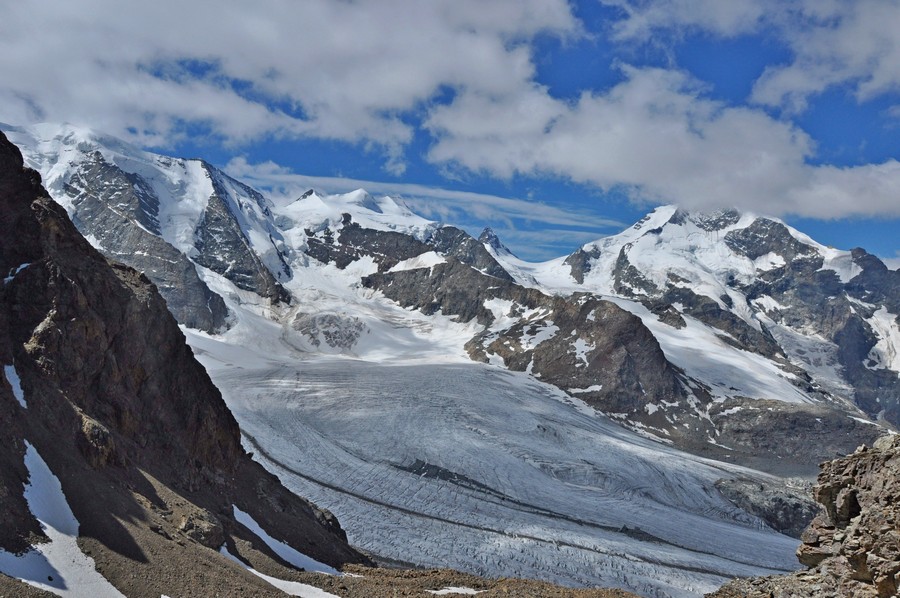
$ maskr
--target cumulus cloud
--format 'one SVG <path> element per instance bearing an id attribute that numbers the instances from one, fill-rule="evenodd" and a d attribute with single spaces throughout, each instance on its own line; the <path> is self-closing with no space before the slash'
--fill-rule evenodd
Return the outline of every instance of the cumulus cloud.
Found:
<path id="1" fill-rule="evenodd" d="M 184 135 L 205 136 L 234 147 L 263 138 L 340 140 L 378 151 L 389 174 L 402 175 L 413 140 L 419 135 L 429 144 L 426 159 L 442 172 L 469 171 L 500 178 L 549 176 L 628 193 L 640 202 L 672 202 L 701 209 L 733 205 L 769 213 L 824 217 L 900 214 L 893 189 L 900 188 L 900 170 L 896 161 L 845 168 L 815 165 L 816 142 L 785 117 L 775 118 L 760 105 L 800 108 L 809 97 L 835 85 L 850 85 L 860 101 L 896 88 L 900 77 L 900 51 L 893 32 L 900 29 L 900 4 L 886 0 L 779 2 L 775 0 L 601 0 L 620 9 L 610 34 L 614 44 L 646 41 L 661 32 L 701 31 L 724 37 L 767 30 L 781 36 L 795 54 L 791 63 L 770 67 L 755 85 L 752 104 L 737 106 L 711 100 L 701 83 L 680 70 L 623 66 L 621 83 L 571 99 L 556 98 L 539 80 L 534 41 L 541 36 L 578 40 L 598 32 L 585 32 L 565 0 L 261 0 L 255 3 L 163 0 L 128 4 L 111 0 L 23 0 L 5 5 L 0 25 L 0 120 L 20 124 L 38 120 L 78 122 L 155 147 L 171 145 Z M 528 212 L 562 226 L 566 216 L 541 207 Z M 454 208 L 447 196 L 424 206 L 436 212 Z M 468 214 L 484 205 L 500 211 L 500 202 L 465 203 Z M 507 206 L 517 215 L 525 203 Z"/>
<path id="2" fill-rule="evenodd" d="M 900 29 L 900 3 L 889 0 L 861 0 L 857 2 L 806 2 L 799 25 L 786 31 L 785 37 L 794 52 L 794 58 L 789 65 L 768 67 L 754 87 L 753 99 L 758 102 L 800 110 L 804 109 L 809 97 L 834 86 L 847 85 L 861 102 L 883 93 L 900 90 L 900 40 L 896 34 Z"/>
<path id="3" fill-rule="evenodd" d="M 527 42 L 537 34 L 578 35 L 578 26 L 565 0 L 447 0 L 428 2 L 389 0 L 349 2 L 328 0 L 263 0 L 254 3 L 163 0 L 125 4 L 111 0 L 25 0 L 5 5 L 0 23 L 0 97 L 4 102 L 0 119 L 22 123 L 41 120 L 81 122 L 111 133 L 169 144 L 179 133 L 199 131 L 238 144 L 264 136 L 311 137 L 374 144 L 385 149 L 390 169 L 402 172 L 402 147 L 413 137 L 413 127 L 403 118 L 447 87 L 481 89 L 491 93 L 509 93 L 534 75 Z"/>
<path id="4" fill-rule="evenodd" d="M 468 94 L 452 105 L 435 107 L 425 124 L 438 139 L 428 156 L 433 160 L 502 177 L 538 172 L 610 189 L 623 187 L 637 197 L 699 209 L 733 205 L 772 214 L 836 217 L 851 214 L 900 214 L 895 191 L 900 183 L 900 169 L 895 161 L 852 168 L 810 166 L 807 162 L 814 152 L 814 143 L 803 131 L 785 121 L 774 119 L 759 109 L 729 106 L 704 97 L 702 86 L 686 74 L 667 70 L 624 67 L 626 80 L 603 94 L 584 93 L 573 105 L 550 97 L 536 86 L 527 93 L 502 98 Z"/>
<path id="5" fill-rule="evenodd" d="M 684 30 L 701 30 L 728 37 L 753 31 L 760 27 L 767 17 L 778 5 L 775 0 L 729 0 L 724 2 L 720 0 L 599 0 L 604 4 L 618 8 L 625 16 L 613 25 L 614 35 L 621 40 L 635 40 L 646 41 L 661 31 L 672 31 L 678 33 Z"/>

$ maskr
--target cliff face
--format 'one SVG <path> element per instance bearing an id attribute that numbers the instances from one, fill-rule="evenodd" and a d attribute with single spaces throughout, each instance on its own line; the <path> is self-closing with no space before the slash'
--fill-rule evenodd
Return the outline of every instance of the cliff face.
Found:
<path id="1" fill-rule="evenodd" d="M 234 518 L 234 506 L 251 515 L 269 534 L 322 561 L 335 565 L 366 560 L 347 545 L 345 535 L 331 515 L 286 491 L 275 478 L 250 459 L 241 446 L 239 427 L 205 372 L 195 359 L 157 290 L 144 275 L 101 256 L 76 230 L 63 209 L 47 195 L 36 172 L 24 168 L 20 152 L 0 133 L 0 361 L 7 376 L 0 379 L 0 499 L 5 517 L 0 529 L 0 549 L 21 553 L 43 535 L 22 496 L 27 474 L 22 460 L 26 441 L 34 447 L 61 482 L 66 499 L 80 524 L 79 545 L 93 555 L 99 571 L 128 596 L 192 595 L 214 579 L 218 588 L 243 588 L 242 595 L 270 595 L 271 588 L 218 554 L 222 545 L 276 574 L 290 575 L 285 564 Z M 11 374 L 21 388 L 21 397 L 10 382 Z"/>
<path id="2" fill-rule="evenodd" d="M 829 597 L 846 596 L 887 598 L 897 596 L 900 583 L 900 435 L 880 438 L 872 448 L 861 447 L 852 455 L 823 464 L 814 493 L 816 500 L 825 508 L 801 535 L 802 543 L 797 553 L 799 560 L 810 569 L 793 575 L 732 582 L 710 597 L 729 598 L 735 596 L 764 597 Z"/>

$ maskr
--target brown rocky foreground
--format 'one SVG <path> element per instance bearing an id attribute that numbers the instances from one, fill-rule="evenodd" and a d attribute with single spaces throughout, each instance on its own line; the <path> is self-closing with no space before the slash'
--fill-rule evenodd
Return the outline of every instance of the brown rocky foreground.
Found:
<path id="1" fill-rule="evenodd" d="M 897 596 L 900 585 L 900 434 L 878 439 L 872 448 L 862 447 L 849 456 L 823 464 L 814 493 L 816 500 L 825 508 L 802 534 L 798 558 L 809 570 L 788 575 L 732 581 L 718 591 L 707 596 L 711 598 L 832 598 L 850 596 L 856 598 L 889 598 Z"/>
<path id="2" fill-rule="evenodd" d="M 626 591 L 605 589 L 581 589 L 565 588 L 538 581 L 506 578 L 496 579 L 485 579 L 451 570 L 438 569 L 418 570 L 375 569 L 351 565 L 344 570 L 362 577 L 324 578 L 307 573 L 304 582 L 314 585 L 343 598 L 373 598 L 416 597 L 433 596 L 426 590 L 438 590 L 449 587 L 475 589 L 481 598 L 509 598 L 628 598 L 636 596 Z"/>

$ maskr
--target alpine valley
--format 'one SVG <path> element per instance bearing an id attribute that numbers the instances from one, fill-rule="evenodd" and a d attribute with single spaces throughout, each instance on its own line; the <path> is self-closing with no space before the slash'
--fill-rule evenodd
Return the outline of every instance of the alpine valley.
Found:
<path id="1" fill-rule="evenodd" d="M 131 484 L 185 489 L 185 516 L 213 549 L 239 551 L 250 530 L 288 525 L 242 494 L 241 478 L 261 496 L 279 495 L 279 517 L 298 516 L 323 546 L 298 541 L 297 547 L 331 565 L 374 562 L 419 567 L 447 567 L 486 577 L 521 577 L 570 586 L 618 587 L 646 596 L 700 596 L 732 579 L 793 571 L 801 532 L 818 511 L 808 494 L 819 464 L 874 442 L 900 425 L 900 274 L 860 248 L 845 252 L 826 247 L 778 220 L 735 211 L 689 213 L 672 206 L 659 207 L 624 232 L 587 244 L 573 254 L 540 264 L 521 261 L 487 228 L 477 239 L 459 228 L 418 217 L 397 198 L 372 196 L 361 190 L 338 196 L 309 191 L 290 201 L 276 202 L 204 161 L 155 155 L 85 128 L 45 124 L 25 128 L 0 125 L 86 240 L 108 259 L 135 268 L 116 275 L 142 292 L 155 285 L 203 369 L 183 364 L 183 376 L 212 378 L 195 421 L 221 417 L 231 436 L 209 440 L 193 429 L 173 431 L 203 446 L 200 466 L 172 462 L 158 472 L 129 452 L 133 443 L 166 451 L 137 404 L 124 416 L 101 398 L 85 398 L 53 421 L 80 416 L 91 459 L 134 468 Z M 31 416 L 48 361 L 73 358 L 35 350 L 20 320 L 9 319 L 9 334 L 23 342 L 1 352 L 7 383 Z M 38 284 L 41 243 L 9 226 L 3 248 L 3 298 L 27 303 L 27 285 Z M 52 455 L 51 428 L 38 433 L 21 413 L 3 427 L 19 451 L 6 457 L 17 480 L 42 456 L 58 476 L 66 457 Z M 100 335 L 132 343 L 134 310 L 95 330 L 69 325 L 72 314 L 48 303 L 42 313 L 25 310 L 28 322 L 58 321 L 87 347 Z M 114 411 L 131 426 L 121 448 L 108 449 L 102 421 Z M 106 360 L 77 381 L 86 397 L 117 370 Z M 170 329 L 159 324 L 155 361 L 179 360 Z M 59 266 L 44 286 L 74 281 L 74 300 L 88 309 L 79 278 Z M 36 534 L 20 492 L 18 537 Z M 191 402 L 178 394 L 179 378 L 165 380 L 177 410 Z M 215 493 L 230 495 L 232 511 L 213 509 Z M 45 325 L 42 347 L 53 345 Z"/>

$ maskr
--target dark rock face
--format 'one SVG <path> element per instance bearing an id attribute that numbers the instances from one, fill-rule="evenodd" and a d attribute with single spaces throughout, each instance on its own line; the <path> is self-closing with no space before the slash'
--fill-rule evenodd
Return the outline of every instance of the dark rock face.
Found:
<path id="1" fill-rule="evenodd" d="M 196 263 L 223 275 L 240 288 L 251 291 L 275 301 L 290 302 L 290 296 L 256 254 L 243 232 L 237 216 L 229 206 L 226 199 L 228 194 L 220 177 L 225 176 L 212 170 L 211 166 L 203 163 L 213 186 L 213 191 L 196 231 L 197 239 L 195 246 L 198 252 L 193 258 Z M 259 193 L 233 180 L 235 185 L 240 185 L 247 194 L 267 211 Z M 287 279 L 290 275 L 290 269 L 282 259 L 280 270 L 276 272 L 279 278 Z"/>
<path id="2" fill-rule="evenodd" d="M 735 346 L 758 353 L 771 359 L 786 360 L 781 348 L 764 326 L 758 331 L 741 318 L 729 310 L 721 308 L 718 302 L 708 297 L 699 295 L 688 288 L 679 286 L 670 286 L 655 304 L 660 305 L 657 309 L 677 303 L 681 305 L 684 313 L 697 319 L 726 333 L 722 338 Z"/>
<path id="3" fill-rule="evenodd" d="M 17 272 L 0 286 L 0 361 L 16 368 L 29 408 L 20 408 L 5 381 L 0 382 L 2 428 L 0 498 L 5 516 L 0 535 L 0 547 L 21 551 L 39 532 L 22 499 L 24 440 L 32 444 L 59 478 L 69 504 L 80 523 L 83 545 L 94 555 L 101 573 L 127 595 L 139 596 L 165 593 L 153 584 L 166 582 L 170 594 L 199 594 L 204 583 L 214 583 L 203 573 L 177 576 L 178 567 L 203 565 L 224 591 L 242 586 L 248 595 L 267 595 L 268 589 L 207 546 L 248 532 L 233 517 L 232 504 L 252 515 L 267 531 L 315 558 L 335 564 L 365 560 L 347 545 L 343 532 L 331 515 L 288 492 L 242 450 L 238 426 L 202 366 L 197 362 L 159 294 L 147 278 L 124 265 L 108 261 L 80 236 L 63 209 L 47 196 L 36 173 L 24 168 L 19 150 L 0 137 L 0 272 Z"/>
<path id="4" fill-rule="evenodd" d="M 885 433 L 881 427 L 850 418 L 844 411 L 821 404 L 789 403 L 773 400 L 747 399 L 730 399 L 716 404 L 708 412 L 718 431 L 717 442 L 745 453 L 744 464 L 785 475 L 799 475 L 814 469 L 819 463 L 848 453 L 861 443 L 871 443 Z M 784 463 L 778 466 L 771 465 L 771 456 L 775 456 Z"/>
<path id="5" fill-rule="evenodd" d="M 450 226 L 444 226 L 435 230 L 425 242 L 403 233 L 365 228 L 354 222 L 349 214 L 344 214 L 341 227 L 337 230 L 327 228 L 316 234 L 307 230 L 307 254 L 324 263 L 332 263 L 342 269 L 363 257 L 371 257 L 378 266 L 379 272 L 385 272 L 400 262 L 433 251 L 461 262 L 489 275 L 511 282 L 511 277 L 482 244 L 460 229 Z"/>
<path id="6" fill-rule="evenodd" d="M 893 311 L 900 300 L 900 273 L 890 271 L 876 258 L 860 251 L 853 251 L 854 262 L 862 271 L 846 283 L 842 283 L 833 271 L 822 270 L 823 258 L 802 256 L 783 266 L 762 274 L 745 292 L 750 301 L 766 294 L 785 307 L 769 312 L 768 317 L 794 328 L 814 330 L 837 346 L 836 354 L 844 378 L 852 388 L 854 402 L 871 417 L 880 416 L 895 425 L 900 424 L 900 379 L 895 372 L 882 368 L 872 367 L 869 356 L 876 343 L 876 337 L 867 319 L 871 318 L 881 305 Z M 868 306 L 852 300 L 866 301 Z"/>
<path id="7" fill-rule="evenodd" d="M 741 215 L 737 210 L 731 209 L 695 216 L 694 215 L 693 220 L 699 227 L 708 232 L 721 230 L 736 223 L 741 219 Z M 675 223 L 682 222 L 690 216 L 685 211 L 678 210 L 669 221 Z"/>
<path id="8" fill-rule="evenodd" d="M 497 234 L 489 227 L 485 227 L 482 231 L 478 238 L 478 242 L 489 246 L 496 251 L 502 253 L 510 255 L 514 255 L 510 249 L 504 245 Z"/>
<path id="9" fill-rule="evenodd" d="M 640 272 L 640 270 L 633 265 L 628 258 L 628 253 L 631 248 L 631 244 L 627 244 L 621 248 L 617 258 L 613 272 L 614 280 L 614 289 L 616 293 L 626 297 L 635 297 L 647 295 L 652 296 L 657 294 L 661 291 L 656 285 Z"/>
<path id="10" fill-rule="evenodd" d="M 159 236 L 159 200 L 148 183 L 138 175 L 126 172 L 105 160 L 99 152 L 95 152 L 82 168 L 74 174 L 64 188 L 74 207 L 73 221 L 82 233 L 92 235 L 98 242 L 104 255 L 127 264 L 144 273 L 157 286 L 177 320 L 188 327 L 214 332 L 226 326 L 228 311 L 221 297 L 211 291 L 199 277 L 193 264 L 179 251 Z"/>
<path id="11" fill-rule="evenodd" d="M 812 247 L 802 243 L 793 237 L 783 224 L 767 219 L 759 218 L 746 228 L 730 232 L 725 235 L 725 244 L 735 252 L 754 260 L 767 254 L 772 253 L 780 256 L 787 262 L 792 262 L 799 257 L 815 255 L 815 251 Z"/>
<path id="12" fill-rule="evenodd" d="M 880 438 L 872 449 L 861 447 L 852 455 L 823 464 L 814 493 L 816 499 L 824 508 L 824 512 L 817 516 L 801 536 L 802 544 L 798 551 L 799 561 L 811 569 L 794 575 L 735 581 L 709 596 L 728 598 L 734 596 L 761 597 L 831 597 L 846 596 L 887 598 L 897 596 L 900 585 L 900 507 L 896 499 L 900 492 L 900 436 Z"/>

